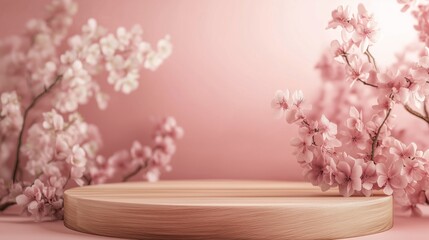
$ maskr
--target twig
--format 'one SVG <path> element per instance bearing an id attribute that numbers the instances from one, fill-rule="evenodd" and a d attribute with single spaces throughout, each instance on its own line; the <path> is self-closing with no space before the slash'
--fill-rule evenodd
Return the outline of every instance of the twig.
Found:
<path id="1" fill-rule="evenodd" d="M 368 47 L 364 54 L 367 55 L 368 59 L 369 62 L 373 64 L 376 71 L 378 72 L 377 64 L 376 63 L 375 59 L 369 50 L 369 47 Z"/>
<path id="2" fill-rule="evenodd" d="M 370 86 L 374 88 L 378 88 L 378 86 L 373 84 L 371 84 L 360 79 L 360 78 L 356 79 L 365 85 Z"/>
<path id="3" fill-rule="evenodd" d="M 16 202 L 6 202 L 0 205 L 0 211 L 3 211 L 7 209 L 7 208 L 16 204 Z"/>
<path id="4" fill-rule="evenodd" d="M 138 166 L 138 167 L 128 174 L 124 176 L 122 181 L 125 182 L 127 181 L 138 173 L 143 169 L 147 167 L 148 163 L 148 161 L 145 161 L 143 164 Z"/>
<path id="5" fill-rule="evenodd" d="M 371 160 L 374 161 L 375 150 L 377 146 L 377 142 L 382 128 L 383 126 L 386 122 L 392 110 L 392 108 L 390 108 L 387 113 L 386 116 L 381 124 L 378 129 L 375 136 L 374 136 L 372 144 L 371 155 Z"/>
<path id="6" fill-rule="evenodd" d="M 359 78 L 356 79 L 356 80 L 364 84 L 365 85 L 370 86 L 374 88 L 378 88 L 378 86 L 367 82 Z M 347 65 L 351 68 L 353 69 L 353 67 L 352 67 L 348 58 L 346 54 L 342 55 L 345 60 Z"/>
<path id="7" fill-rule="evenodd" d="M 404 105 L 405 109 L 410 113 L 415 116 L 421 119 L 427 123 L 428 125 L 429 123 L 429 117 L 428 117 L 426 108 L 425 107 L 425 112 L 426 116 L 423 115 L 417 111 L 413 109 L 408 105 Z"/>
<path id="8" fill-rule="evenodd" d="M 13 175 L 12 179 L 14 183 L 16 182 L 17 178 L 17 173 L 19 165 L 20 159 L 20 147 L 21 149 L 23 135 L 26 121 L 27 121 L 28 115 L 31 109 L 38 103 L 41 98 L 45 95 L 62 79 L 62 75 L 58 75 L 54 81 L 53 83 L 52 83 L 33 99 L 29 106 L 25 109 L 24 113 L 23 120 L 18 139 L 17 147 L 16 152 L 16 158 L 13 171 Z"/>

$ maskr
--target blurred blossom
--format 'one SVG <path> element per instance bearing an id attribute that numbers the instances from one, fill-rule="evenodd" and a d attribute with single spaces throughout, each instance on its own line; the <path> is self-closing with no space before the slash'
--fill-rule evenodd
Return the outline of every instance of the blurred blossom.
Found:
<path id="1" fill-rule="evenodd" d="M 70 34 L 69 30 L 73 22 L 73 17 L 77 12 L 77 4 L 71 0 L 54 0 L 46 6 L 46 16 L 41 19 L 30 19 L 23 34 L 0 39 L 0 79 L 9 79 L 0 87 L 0 205 L 2 209 L 12 204 L 17 204 L 23 207 L 26 212 L 37 220 L 54 219 L 62 218 L 64 190 L 71 186 L 97 184 L 121 179 L 125 181 L 135 176 L 152 181 L 158 180 L 162 172 L 171 170 L 171 160 L 176 150 L 176 141 L 183 136 L 183 130 L 171 116 L 161 120 L 155 128 L 153 144 L 144 145 L 135 140 L 130 150 L 121 150 L 108 157 L 102 156 L 99 152 L 102 146 L 101 136 L 96 126 L 85 121 L 78 111 L 80 106 L 87 104 L 93 97 L 100 109 L 107 109 L 109 96 L 101 90 L 99 80 L 105 76 L 115 91 L 128 94 L 136 90 L 140 81 L 140 73 L 142 69 L 155 70 L 172 54 L 172 45 L 168 35 L 157 42 L 154 48 L 143 40 L 142 29 L 137 25 L 129 29 L 122 26 L 111 32 L 99 25 L 96 20 L 91 18 L 81 28 L 80 32 Z M 38 101 L 43 98 L 48 106 L 42 106 Z M 39 115 L 30 118 L 29 113 L 33 111 Z"/>

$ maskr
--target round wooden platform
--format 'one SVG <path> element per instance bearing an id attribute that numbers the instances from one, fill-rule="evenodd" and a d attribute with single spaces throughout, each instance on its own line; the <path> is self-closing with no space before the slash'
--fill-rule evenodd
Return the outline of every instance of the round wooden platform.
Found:
<path id="1" fill-rule="evenodd" d="M 138 239 L 317 239 L 337 239 L 365 235 L 384 231 L 392 227 L 392 200 L 391 196 L 355 197 L 345 198 L 338 195 L 336 190 L 323 193 L 319 189 L 307 183 L 259 181 L 165 181 L 156 183 L 126 183 L 99 185 L 70 189 L 65 192 L 65 207 L 64 223 L 67 227 L 78 231 L 100 235 Z"/>

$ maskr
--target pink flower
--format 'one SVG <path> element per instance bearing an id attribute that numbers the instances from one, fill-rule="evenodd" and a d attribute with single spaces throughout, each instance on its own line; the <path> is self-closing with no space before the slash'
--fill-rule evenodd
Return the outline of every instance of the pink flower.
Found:
<path id="1" fill-rule="evenodd" d="M 404 161 L 404 160 L 413 158 L 416 154 L 417 147 L 415 143 L 411 143 L 411 144 L 407 146 L 398 140 L 395 139 L 393 142 L 393 146 L 390 147 L 390 153 L 395 155 L 396 156 L 401 160 Z"/>
<path id="2" fill-rule="evenodd" d="M 161 174 L 159 169 L 157 168 L 152 168 L 146 172 L 145 177 L 149 182 L 155 182 L 159 180 L 160 174 Z"/>
<path id="3" fill-rule="evenodd" d="M 325 181 L 326 175 L 329 174 L 328 170 L 326 167 L 326 163 L 325 159 L 321 156 L 316 156 L 311 163 L 305 166 L 304 169 L 304 175 L 306 179 L 312 183 L 312 185 L 321 187 L 322 191 L 326 191 L 330 188 L 330 184 Z"/>
<path id="4" fill-rule="evenodd" d="M 345 63 L 344 58 L 348 56 L 350 50 L 353 45 L 348 41 L 342 44 L 340 44 L 338 40 L 335 40 L 331 42 L 331 52 L 332 52 L 335 59 L 336 60 L 341 63 Z"/>
<path id="5" fill-rule="evenodd" d="M 109 157 L 108 161 L 116 170 L 127 171 L 130 167 L 129 162 L 130 164 L 130 155 L 128 151 L 124 150 L 116 152 L 110 157 Z"/>
<path id="6" fill-rule="evenodd" d="M 424 166 L 424 162 L 419 158 L 409 158 L 404 160 L 404 173 L 407 178 L 408 182 L 410 183 L 414 181 L 419 181 L 423 179 L 423 178 L 426 174 Z"/>
<path id="7" fill-rule="evenodd" d="M 302 91 L 298 90 L 293 93 L 291 99 L 289 99 L 289 90 L 284 91 L 278 90 L 275 95 L 271 103 L 272 108 L 277 112 L 277 116 L 285 115 L 287 123 L 292 123 L 302 118 L 304 114 L 304 112 L 308 110 L 308 106 L 304 104 L 304 99 Z"/>
<path id="8" fill-rule="evenodd" d="M 279 116 L 280 117 L 284 115 L 285 111 L 289 109 L 289 102 L 288 104 L 289 98 L 289 92 L 288 90 L 284 91 L 281 90 L 277 90 L 271 102 L 271 106 L 276 112 L 278 117 Z"/>
<path id="9" fill-rule="evenodd" d="M 44 220 L 42 219 L 46 217 L 51 218 L 55 216 L 59 217 L 58 215 L 62 214 L 63 201 L 58 194 L 63 192 L 58 190 L 58 189 L 50 185 L 46 185 L 38 179 L 36 179 L 33 185 L 28 187 L 24 191 L 24 193 L 16 197 L 16 201 L 19 206 L 24 206 L 27 213 L 32 216 L 38 221 Z"/>
<path id="10" fill-rule="evenodd" d="M 370 161 L 369 162 L 363 163 L 362 167 L 363 171 L 362 178 L 362 190 L 361 188 L 362 193 L 366 196 L 370 196 L 375 183 L 377 183 L 377 178 L 378 178 L 376 170 L 376 166 L 375 166 L 374 162 Z"/>
<path id="11" fill-rule="evenodd" d="M 321 135 L 322 133 L 323 139 L 326 139 L 334 137 L 337 133 L 337 126 L 335 123 L 331 122 L 327 119 L 325 115 L 322 115 L 319 123 L 318 130 Z"/>
<path id="12" fill-rule="evenodd" d="M 376 166 L 376 171 L 378 176 L 377 183 L 379 187 L 383 188 L 383 192 L 388 195 L 392 195 L 395 190 L 400 190 L 404 189 L 407 185 L 407 180 L 405 176 L 401 174 L 402 168 L 403 170 L 403 165 L 402 161 L 392 161 L 389 163 L 378 163 Z"/>
<path id="13" fill-rule="evenodd" d="M 84 167 L 86 164 L 87 158 L 86 160 L 85 153 L 85 152 L 80 146 L 76 145 L 74 146 L 73 147 L 71 153 L 67 160 L 72 166 L 77 167 Z"/>
<path id="14" fill-rule="evenodd" d="M 360 191 L 362 187 L 362 182 L 361 178 L 362 174 L 362 168 L 357 161 L 357 160 L 348 155 L 344 154 L 341 160 L 338 162 L 337 167 L 336 180 L 339 186 L 340 193 L 344 196 L 348 197 L 352 195 L 356 191 Z"/>
<path id="15" fill-rule="evenodd" d="M 407 81 L 402 73 L 395 70 L 391 70 L 379 75 L 380 84 L 379 85 L 383 90 L 382 94 L 391 95 L 391 99 L 398 103 L 407 104 L 411 96 L 411 92 L 416 90 L 416 88 L 410 88 L 414 86 L 407 82 Z"/>
<path id="16" fill-rule="evenodd" d="M 379 35 L 379 30 L 376 23 L 373 19 L 371 15 L 369 15 L 365 8 L 361 3 L 358 7 L 359 13 L 359 17 L 355 25 L 355 30 L 352 36 L 352 39 L 355 44 L 360 47 L 361 51 L 363 52 L 367 51 L 368 47 L 373 43 L 377 42 Z"/>
<path id="17" fill-rule="evenodd" d="M 359 5 L 358 3 L 358 16 L 360 20 L 372 21 L 374 20 L 373 18 L 373 14 L 369 13 L 365 7 L 361 2 Z"/>
<path id="18" fill-rule="evenodd" d="M 144 164 L 144 160 L 145 161 L 150 158 L 152 154 L 152 150 L 148 147 L 147 146 L 143 147 L 140 142 L 136 141 L 134 141 L 131 148 L 131 158 L 136 162 L 139 164 Z"/>
<path id="19" fill-rule="evenodd" d="M 63 130 L 64 126 L 64 121 L 62 116 L 60 115 L 59 115 L 54 109 L 49 112 L 43 113 L 44 120 L 42 124 L 44 128 L 48 130 L 59 131 Z"/>
<path id="20" fill-rule="evenodd" d="M 327 28 L 332 28 L 334 29 L 340 26 L 347 30 L 349 32 L 351 32 L 353 30 L 353 26 L 351 23 L 351 15 L 348 7 L 339 6 L 337 9 L 332 11 L 332 19 L 329 23 Z"/>
<path id="21" fill-rule="evenodd" d="M 370 71 L 372 70 L 372 66 L 369 62 L 362 63 L 362 60 L 355 55 L 351 55 L 349 58 L 349 64 L 351 64 L 346 67 L 347 76 L 347 80 L 352 82 L 351 85 L 353 85 L 355 81 L 359 80 L 364 82 L 368 80 L 370 76 Z"/>
<path id="22" fill-rule="evenodd" d="M 313 159 L 313 154 L 311 150 L 308 148 L 312 146 L 312 140 L 311 136 L 301 136 L 301 138 L 293 138 L 291 141 L 291 145 L 295 147 L 296 149 L 295 153 L 299 162 L 304 162 L 308 163 L 312 161 Z"/>
<path id="23" fill-rule="evenodd" d="M 358 131 L 362 131 L 363 129 L 362 114 L 361 110 L 360 113 L 354 106 L 350 107 L 350 111 L 349 112 L 350 118 L 348 119 L 347 120 L 346 124 L 349 129 L 355 129 Z"/>
<path id="24" fill-rule="evenodd" d="M 363 150 L 367 147 L 368 143 L 368 139 L 367 135 L 362 132 L 355 129 L 347 129 L 347 130 L 343 132 L 344 138 L 344 143 L 348 145 L 351 144 L 351 145 L 356 147 L 361 150 Z"/>

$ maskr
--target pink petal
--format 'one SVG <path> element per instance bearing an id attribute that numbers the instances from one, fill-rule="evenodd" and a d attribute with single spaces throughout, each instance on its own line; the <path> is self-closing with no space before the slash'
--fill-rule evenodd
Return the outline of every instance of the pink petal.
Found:
<path id="1" fill-rule="evenodd" d="M 27 205 L 30 201 L 30 199 L 26 196 L 23 194 L 22 194 L 18 196 L 17 195 L 16 200 L 17 204 L 21 206 Z"/>
<path id="2" fill-rule="evenodd" d="M 387 180 L 387 176 L 383 175 L 380 175 L 377 180 L 377 183 L 379 187 L 382 187 L 386 184 Z"/>
<path id="3" fill-rule="evenodd" d="M 386 184 L 386 185 L 383 190 L 383 192 L 387 195 L 391 195 L 393 194 L 393 190 L 390 185 L 391 184 Z"/>

